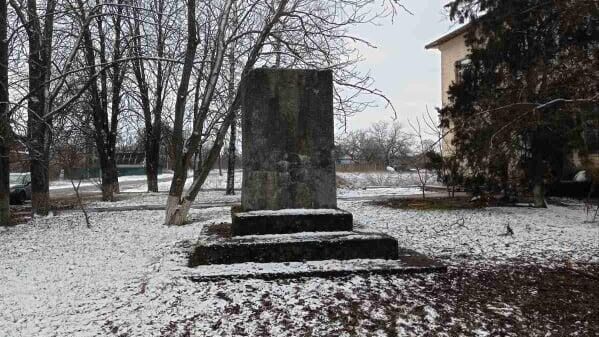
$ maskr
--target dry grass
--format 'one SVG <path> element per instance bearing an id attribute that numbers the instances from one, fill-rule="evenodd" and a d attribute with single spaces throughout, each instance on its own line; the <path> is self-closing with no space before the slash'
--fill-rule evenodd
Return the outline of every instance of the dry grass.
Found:
<path id="1" fill-rule="evenodd" d="M 80 209 L 77 198 L 74 194 L 69 196 L 51 197 L 50 200 L 50 212 L 55 213 L 68 210 L 75 210 Z M 17 225 L 27 223 L 31 218 L 31 205 L 29 203 L 24 205 L 11 205 L 11 225 Z M 81 196 L 84 207 L 89 203 L 101 201 L 101 193 L 97 192 L 93 192 L 89 193 L 82 193 Z M 130 195 L 118 194 L 115 201 L 125 200 L 132 197 Z"/>
<path id="2" fill-rule="evenodd" d="M 375 163 L 364 163 L 362 164 L 356 163 L 352 164 L 336 164 L 336 172 L 375 172 L 379 171 L 384 172 L 386 168 L 385 164 Z"/>
<path id="3" fill-rule="evenodd" d="M 372 202 L 375 205 L 388 207 L 397 209 L 416 210 L 447 210 L 470 209 L 474 209 L 498 205 L 495 201 L 487 199 L 480 199 L 472 202 L 470 197 L 456 197 L 452 198 L 446 197 L 435 197 L 433 198 L 398 198 Z"/>

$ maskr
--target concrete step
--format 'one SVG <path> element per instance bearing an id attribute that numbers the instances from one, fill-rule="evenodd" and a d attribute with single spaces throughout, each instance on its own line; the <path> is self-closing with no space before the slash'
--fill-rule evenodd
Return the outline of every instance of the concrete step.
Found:
<path id="1" fill-rule="evenodd" d="M 232 209 L 232 236 L 274 234 L 286 234 L 304 232 L 320 232 L 343 231 L 351 231 L 353 228 L 353 218 L 351 213 L 338 209 L 290 209 L 240 212 L 234 206 Z"/>
<path id="2" fill-rule="evenodd" d="M 270 263 L 245 263 L 225 265 L 210 265 L 198 266 L 188 271 L 186 277 L 196 282 L 207 282 L 223 280 L 254 279 L 263 279 L 267 280 L 278 279 L 290 279 L 304 277 L 319 277 L 323 278 L 342 277 L 352 275 L 400 275 L 420 273 L 446 272 L 447 267 L 416 252 L 409 250 L 401 250 L 397 260 L 364 259 L 342 260 L 333 260 L 298 262 Z"/>
<path id="3" fill-rule="evenodd" d="M 213 264 L 231 264 L 249 262 L 263 263 L 272 262 L 294 262 L 328 260 L 373 259 L 382 259 L 389 260 L 398 258 L 399 254 L 398 244 L 395 238 L 384 234 L 377 233 L 345 232 L 311 232 L 290 234 L 242 236 L 223 238 L 212 235 L 201 238 L 195 246 L 189 260 L 189 267 Z"/>

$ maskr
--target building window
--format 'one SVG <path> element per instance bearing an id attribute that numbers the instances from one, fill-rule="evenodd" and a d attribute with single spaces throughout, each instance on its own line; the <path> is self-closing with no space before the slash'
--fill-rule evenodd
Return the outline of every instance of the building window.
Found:
<path id="1" fill-rule="evenodd" d="M 454 81 L 458 84 L 462 82 L 463 78 L 464 71 L 467 65 L 471 62 L 469 58 L 465 58 L 455 62 L 454 66 L 455 68 L 455 77 Z"/>

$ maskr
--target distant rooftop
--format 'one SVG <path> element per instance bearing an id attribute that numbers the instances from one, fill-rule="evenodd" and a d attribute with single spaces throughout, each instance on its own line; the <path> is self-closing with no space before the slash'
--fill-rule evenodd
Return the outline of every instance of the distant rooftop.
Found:
<path id="1" fill-rule="evenodd" d="M 430 43 L 425 46 L 425 49 L 436 49 L 442 44 L 464 33 L 469 29 L 471 24 L 469 23 L 468 23 L 442 36 L 436 40 Z"/>

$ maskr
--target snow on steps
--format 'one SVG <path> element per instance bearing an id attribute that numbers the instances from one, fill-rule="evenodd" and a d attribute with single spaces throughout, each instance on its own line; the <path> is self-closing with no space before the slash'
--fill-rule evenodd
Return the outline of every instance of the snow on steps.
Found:
<path id="1" fill-rule="evenodd" d="M 198 241 L 190 258 L 189 266 L 194 267 L 199 265 L 214 264 L 229 264 L 249 262 L 267 263 L 272 262 L 291 262 L 334 259 L 343 260 L 363 258 L 370 259 L 395 259 L 398 255 L 397 241 L 389 235 L 377 233 L 347 232 L 306 232 L 291 234 L 281 234 L 225 237 L 211 236 L 201 237 Z"/>
<path id="2" fill-rule="evenodd" d="M 352 275 L 371 275 L 376 274 L 380 275 L 445 272 L 446 267 L 417 253 L 407 250 L 402 250 L 398 260 L 372 259 L 334 260 L 315 261 L 272 263 L 244 263 L 224 265 L 205 265 L 186 270 L 188 279 L 197 282 L 213 281 L 235 279 L 262 279 L 266 280 L 277 279 L 291 279 L 305 277 L 313 277 L 328 278 Z"/>

